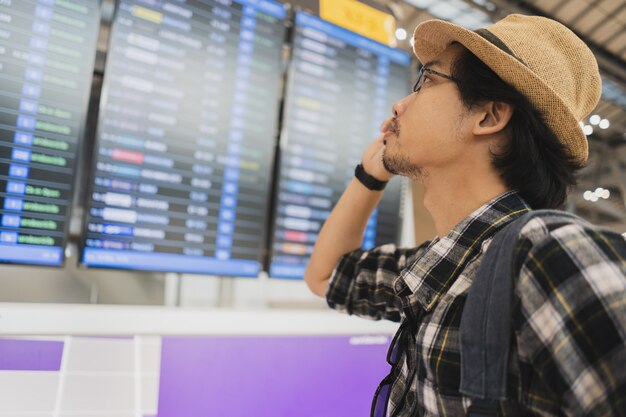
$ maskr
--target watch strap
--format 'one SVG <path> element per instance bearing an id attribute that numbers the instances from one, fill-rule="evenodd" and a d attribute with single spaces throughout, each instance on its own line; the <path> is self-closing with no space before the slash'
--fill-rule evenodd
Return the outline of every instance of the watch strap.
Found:
<path id="1" fill-rule="evenodd" d="M 367 173 L 363 168 L 362 164 L 358 164 L 355 169 L 354 176 L 367 188 L 376 191 L 380 191 L 384 189 L 388 181 L 382 181 Z"/>

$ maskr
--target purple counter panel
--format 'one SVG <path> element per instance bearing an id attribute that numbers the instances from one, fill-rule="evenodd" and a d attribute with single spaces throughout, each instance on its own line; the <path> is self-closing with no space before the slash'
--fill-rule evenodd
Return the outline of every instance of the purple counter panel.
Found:
<path id="1" fill-rule="evenodd" d="M 158 417 L 194 417 L 217 416 L 240 417 L 337 417 L 369 415 L 371 400 L 378 384 L 390 369 L 385 359 L 390 338 L 336 337 L 307 336 L 293 337 L 164 337 L 162 343 Z"/>
<path id="2" fill-rule="evenodd" d="M 21 340 L 20 339 L 0 338 L 0 371 L 59 371 L 64 346 L 63 342 L 55 341 Z"/>

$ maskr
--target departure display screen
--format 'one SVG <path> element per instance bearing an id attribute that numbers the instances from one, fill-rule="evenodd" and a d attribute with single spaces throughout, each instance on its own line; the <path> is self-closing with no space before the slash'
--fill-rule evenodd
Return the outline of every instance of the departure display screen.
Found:
<path id="1" fill-rule="evenodd" d="M 365 148 L 379 133 L 379 125 L 390 115 L 393 103 L 409 92 L 410 62 L 409 54 L 389 47 L 303 12 L 297 12 L 285 108 L 285 117 L 281 139 L 281 157 L 278 190 L 276 194 L 276 218 L 273 238 L 270 277 L 301 279 L 321 226 L 350 180 Z M 369 220 L 363 243 L 365 250 L 378 245 L 397 241 L 401 219 L 400 198 L 404 183 L 401 178 L 395 178 L 387 185 L 383 199 Z"/>
<path id="2" fill-rule="evenodd" d="M 0 262 L 56 266 L 62 266 L 67 237 L 74 183 L 77 150 L 83 134 L 88 99 L 91 86 L 100 20 L 99 2 L 94 0 L 2 0 L 0 6 Z"/>
<path id="3" fill-rule="evenodd" d="M 285 34 L 286 5 L 270 0 L 220 0 L 198 1 L 188 0 L 153 2 L 121 0 L 116 11 L 105 72 L 89 206 L 85 226 L 82 262 L 86 266 L 256 277 L 261 267 L 261 259 L 267 233 L 267 216 L 274 149 L 276 140 L 282 71 L 282 51 Z"/>

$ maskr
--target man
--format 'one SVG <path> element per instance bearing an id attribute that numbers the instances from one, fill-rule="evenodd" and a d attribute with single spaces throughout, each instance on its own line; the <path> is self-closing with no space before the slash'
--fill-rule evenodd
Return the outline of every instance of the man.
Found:
<path id="1" fill-rule="evenodd" d="M 402 321 L 394 352 L 390 352 L 389 397 L 384 399 L 389 416 L 461 416 L 467 413 L 471 400 L 459 393 L 460 369 L 459 325 L 466 297 L 477 269 L 495 233 L 530 209 L 561 207 L 577 172 L 588 158 L 587 140 L 578 123 L 595 108 L 601 94 L 601 81 L 594 56 L 581 40 L 560 23 L 541 17 L 511 15 L 491 26 L 474 32 L 440 20 L 426 21 L 415 29 L 413 50 L 423 66 L 413 93 L 394 104 L 391 117 L 382 124 L 382 133 L 364 152 L 361 165 L 320 232 L 304 278 L 310 288 L 336 310 L 368 318 Z M 626 245 L 622 236 L 581 221 L 569 221 L 539 217 L 524 226 L 517 242 L 513 272 L 515 285 L 510 356 L 507 378 L 507 400 L 499 403 L 499 415 L 584 416 L 626 416 Z M 401 249 L 389 244 L 366 251 L 359 249 L 367 221 L 382 195 L 382 187 L 396 173 L 424 184 L 424 204 L 434 219 L 438 237 L 413 249 Z"/>

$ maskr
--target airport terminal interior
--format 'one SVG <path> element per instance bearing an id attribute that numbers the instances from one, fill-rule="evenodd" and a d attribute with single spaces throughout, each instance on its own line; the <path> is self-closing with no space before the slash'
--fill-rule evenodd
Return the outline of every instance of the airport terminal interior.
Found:
<path id="1" fill-rule="evenodd" d="M 365 320 L 331 311 L 323 298 L 313 295 L 302 278 L 320 228 L 353 176 L 364 149 L 376 136 L 396 101 L 410 93 L 421 65 L 412 53 L 413 29 L 427 19 L 442 19 L 473 30 L 487 26 L 512 13 L 546 16 L 563 23 L 586 42 L 596 57 L 602 78 L 602 98 L 592 114 L 579 123 L 589 141 L 589 161 L 568 197 L 565 209 L 601 226 L 626 234 L 626 0 L 0 0 L 0 417 L 123 417 L 264 416 L 329 417 L 369 415 L 371 397 L 389 367 L 384 358 L 398 323 Z M 388 243 L 410 248 L 436 236 L 433 220 L 422 203 L 422 186 L 399 176 L 392 179 L 368 223 L 361 247 L 366 250 Z"/>

